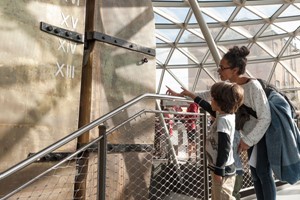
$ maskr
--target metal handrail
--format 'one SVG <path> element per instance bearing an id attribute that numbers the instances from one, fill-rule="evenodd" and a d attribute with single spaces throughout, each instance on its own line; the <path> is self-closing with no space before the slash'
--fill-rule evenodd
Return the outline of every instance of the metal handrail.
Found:
<path id="1" fill-rule="evenodd" d="M 182 97 L 178 97 L 166 95 L 154 94 L 149 93 L 145 93 L 137 97 L 118 107 L 112 111 L 84 126 L 73 132 L 60 140 L 49 146 L 40 151 L 28 158 L 11 167 L 5 171 L 0 174 L 0 180 L 1 180 L 17 172 L 36 161 L 37 160 L 59 148 L 67 143 L 80 136 L 86 132 L 98 126 L 105 121 L 121 112 L 125 109 L 133 105 L 141 100 L 145 98 L 171 99 L 181 101 L 186 101 L 186 99 Z"/>
<path id="2" fill-rule="evenodd" d="M 81 147 L 76 151 L 73 153 L 69 155 L 48 169 L 46 171 L 42 172 L 32 179 L 27 182 L 21 186 L 12 191 L 4 196 L 1 197 L 0 200 L 4 200 L 12 196 L 37 180 L 41 177 L 42 177 L 51 171 L 64 163 L 69 160 L 70 160 L 80 153 L 81 153 L 89 148 L 93 147 L 91 146 L 98 142 L 103 138 L 103 135 L 102 135 L 97 138 L 91 141 L 87 144 L 86 145 Z M 116 130 L 136 117 L 146 112 L 150 112 L 151 111 L 142 110 L 141 111 L 130 117 L 126 120 L 120 124 L 112 128 L 106 132 L 106 135 L 108 135 L 112 133 Z"/>

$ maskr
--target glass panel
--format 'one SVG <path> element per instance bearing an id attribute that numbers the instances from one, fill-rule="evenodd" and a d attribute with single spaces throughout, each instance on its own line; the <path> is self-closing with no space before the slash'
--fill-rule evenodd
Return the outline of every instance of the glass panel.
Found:
<path id="1" fill-rule="evenodd" d="M 204 59 L 203 62 L 201 59 L 201 63 L 203 63 L 204 67 L 210 66 L 209 67 L 213 66 L 217 67 L 217 65 L 214 58 L 210 52 L 209 51 L 208 56 L 205 61 Z"/>
<path id="2" fill-rule="evenodd" d="M 300 20 L 295 20 L 297 21 L 291 21 L 283 22 L 273 23 L 284 30 L 288 32 L 292 32 L 296 30 L 299 26 L 300 22 Z"/>
<path id="3" fill-rule="evenodd" d="M 221 49 L 228 49 L 224 52 L 222 52 L 223 55 L 231 48 L 234 46 L 240 46 L 238 47 L 244 46 L 248 47 L 248 43 L 240 43 L 238 44 L 231 44 L 220 46 L 221 47 L 223 48 Z"/>
<path id="4" fill-rule="evenodd" d="M 209 63 L 207 64 L 215 63 L 215 61 L 211 53 L 209 52 L 208 58 L 204 61 L 203 62 L 204 64 Z M 221 55 L 221 57 L 222 57 L 222 56 Z M 202 62 L 202 61 L 201 60 L 201 62 Z"/>
<path id="5" fill-rule="evenodd" d="M 282 89 L 286 87 L 289 87 L 289 83 L 291 79 L 291 76 L 285 68 L 279 63 L 276 66 L 276 67 L 271 79 L 271 84 L 275 85 L 277 88 Z"/>
<path id="6" fill-rule="evenodd" d="M 294 6 L 292 5 L 290 5 L 284 12 L 279 15 L 279 19 L 281 17 L 287 17 L 291 16 L 300 15 L 300 10 Z"/>
<path id="7" fill-rule="evenodd" d="M 200 38 L 194 34 L 193 34 L 190 32 L 186 30 L 185 30 L 183 34 L 180 39 L 179 43 L 183 43 L 188 42 L 188 43 L 195 42 L 205 42 L 205 40 L 204 40 L 201 38 Z"/>
<path id="8" fill-rule="evenodd" d="M 267 17 L 269 17 L 273 16 L 273 15 L 282 5 L 283 4 L 279 4 L 275 5 L 265 5 L 249 6 L 245 6 L 250 9 L 255 9 L 262 13 Z"/>
<path id="9" fill-rule="evenodd" d="M 222 28 L 209 28 L 211 34 L 214 39 L 218 36 Z"/>
<path id="10" fill-rule="evenodd" d="M 157 48 L 156 51 L 156 58 L 159 62 L 164 63 L 166 62 L 166 59 L 169 54 L 170 50 L 170 48 Z"/>
<path id="11" fill-rule="evenodd" d="M 290 64 L 291 70 L 295 71 L 296 74 L 300 75 L 300 57 L 296 58 L 292 58 Z"/>
<path id="12" fill-rule="evenodd" d="M 159 15 L 156 13 L 154 13 L 155 21 L 156 24 L 172 24 L 174 23 L 165 18 L 160 15 Z"/>
<path id="13" fill-rule="evenodd" d="M 261 36 L 267 36 L 281 34 L 287 33 L 285 31 L 281 29 L 276 26 L 272 25 L 270 25 L 263 33 Z"/>
<path id="14" fill-rule="evenodd" d="M 244 8 L 242 8 L 235 18 L 234 21 L 243 21 L 252 20 L 261 19 L 260 17 L 255 14 Z"/>
<path id="15" fill-rule="evenodd" d="M 172 89 L 177 92 L 183 91 L 182 90 L 181 88 L 182 86 L 166 71 L 164 75 L 163 81 L 162 83 L 162 87 L 160 91 L 158 92 L 161 94 L 165 94 L 167 90 L 166 86 L 170 87 Z M 172 69 L 171 71 L 177 79 L 179 79 L 181 83 L 185 85 L 186 87 L 188 84 L 188 70 L 186 69 Z"/>
<path id="16" fill-rule="evenodd" d="M 277 80 L 281 80 L 281 84 L 279 88 L 283 89 L 284 92 L 289 98 L 295 106 L 299 109 L 300 109 L 300 83 L 291 75 L 280 65 L 282 67 L 275 72 L 276 73 L 276 77 L 274 74 L 274 79 L 272 76 L 272 83 L 276 81 Z M 296 67 L 300 65 L 300 58 L 295 58 L 297 59 L 293 59 L 286 61 L 281 62 L 288 66 L 296 73 L 293 74 L 297 74 L 299 77 L 300 71 L 300 67 Z M 283 71 L 284 75 L 280 77 L 280 76 L 277 75 L 277 73 L 282 73 Z M 279 71 L 281 70 L 282 72 Z"/>
<path id="17" fill-rule="evenodd" d="M 208 16 L 204 13 L 202 13 L 203 15 L 204 21 L 207 23 L 215 23 L 218 22 L 214 19 Z M 190 18 L 189 23 L 198 23 L 194 15 L 195 14 L 192 14 L 191 19 Z"/>
<path id="18" fill-rule="evenodd" d="M 188 88 L 187 89 L 191 91 L 192 91 L 194 83 L 195 83 L 196 76 L 199 69 L 200 68 L 190 68 L 192 69 L 188 69 L 188 86 L 187 84 Z"/>
<path id="19" fill-rule="evenodd" d="M 234 26 L 241 29 L 245 31 L 246 33 L 247 31 L 250 35 L 255 36 L 260 29 L 262 28 L 263 24 L 257 24 L 253 25 L 239 26 Z"/>
<path id="20" fill-rule="evenodd" d="M 300 54 L 300 41 L 298 37 L 295 37 L 290 43 L 289 45 L 285 51 L 283 55 L 283 56 L 294 55 Z M 282 40 L 287 41 L 288 38 L 285 38 Z"/>
<path id="21" fill-rule="evenodd" d="M 202 62 L 203 58 L 209 49 L 207 48 L 209 47 L 200 47 L 202 48 L 196 47 L 189 47 L 188 50 L 199 62 Z"/>
<path id="22" fill-rule="evenodd" d="M 198 36 L 199 37 L 205 38 L 204 37 L 201 30 L 199 29 L 201 28 L 192 28 L 192 29 L 188 27 L 188 30 L 192 33 Z"/>
<path id="23" fill-rule="evenodd" d="M 248 56 L 249 61 L 250 59 L 254 60 L 257 59 L 261 59 L 272 58 L 272 56 L 268 53 L 272 53 L 270 52 L 268 52 L 262 48 L 258 45 L 257 44 L 253 44 L 250 49 L 250 54 Z M 266 41 L 268 47 L 270 44 L 268 43 L 272 43 L 272 41 Z"/>
<path id="24" fill-rule="evenodd" d="M 208 8 L 210 7 L 205 7 L 201 9 L 203 10 L 202 11 L 209 16 L 211 16 L 213 18 L 223 22 L 227 21 L 228 19 L 231 15 L 235 8 L 236 7 L 214 7 Z"/>
<path id="25" fill-rule="evenodd" d="M 198 57 L 194 56 L 190 51 L 191 47 L 186 47 L 184 48 L 179 48 L 180 52 L 181 50 L 183 54 L 187 54 L 186 55 L 189 59 L 194 60 L 190 62 L 189 60 L 189 64 L 193 65 L 194 64 L 198 63 Z"/>
<path id="26" fill-rule="evenodd" d="M 171 69 L 170 71 L 172 72 L 177 79 L 179 79 L 182 84 L 186 87 L 188 84 L 188 69 Z"/>
<path id="27" fill-rule="evenodd" d="M 284 80 L 287 81 L 289 82 L 285 84 L 288 87 L 290 87 L 291 84 L 289 84 L 293 81 L 297 82 L 297 80 L 300 80 L 300 75 L 299 70 L 300 72 L 299 65 L 299 59 L 289 59 L 291 60 L 286 60 L 280 61 L 280 62 L 285 69 L 287 68 L 289 69 L 288 71 L 286 70 L 287 75 L 284 76 L 288 76 L 288 80 Z"/>
<path id="28" fill-rule="evenodd" d="M 185 20 L 187 14 L 190 8 L 186 7 L 160 7 L 159 9 L 166 13 L 172 17 L 183 23 Z"/>
<path id="29" fill-rule="evenodd" d="M 168 64 L 171 65 L 184 65 L 192 62 L 192 61 L 188 59 L 188 57 L 181 53 L 179 50 L 175 49 L 170 60 Z"/>
<path id="30" fill-rule="evenodd" d="M 299 80 L 300 70 L 300 58 L 294 58 L 294 59 L 283 61 L 283 63 L 290 67 L 290 68 L 294 73 L 294 75 L 295 73 L 297 77 Z M 299 94 L 299 98 L 300 96 L 300 84 L 292 75 L 289 83 L 291 89 L 292 88 L 298 88 Z M 300 107 L 300 104 L 298 104 L 299 105 Z"/>
<path id="31" fill-rule="evenodd" d="M 161 40 L 156 37 L 156 44 L 164 44 L 165 42 Z"/>
<path id="32" fill-rule="evenodd" d="M 277 55 L 281 52 L 283 47 L 284 47 L 285 44 L 288 39 L 289 38 L 277 38 L 279 39 L 268 40 L 268 42 L 265 41 L 266 44 L 271 48 L 273 52 Z"/>
<path id="33" fill-rule="evenodd" d="M 196 85 L 195 92 L 199 92 L 209 90 L 210 88 L 214 83 L 213 79 L 208 75 L 208 73 L 218 81 L 220 81 L 219 76 L 217 72 L 217 67 L 211 67 L 209 68 L 201 69 L 200 76 L 198 81 Z"/>
<path id="34" fill-rule="evenodd" d="M 230 28 L 228 29 L 227 29 L 221 38 L 220 41 L 236 40 L 241 39 L 246 39 L 246 37 L 242 35 Z"/>
<path id="35" fill-rule="evenodd" d="M 171 41 L 175 41 L 176 38 L 180 30 L 181 29 L 156 29 L 156 32 L 165 37 Z"/>
<path id="36" fill-rule="evenodd" d="M 274 62 L 265 62 L 261 63 L 256 63 L 252 64 L 248 63 L 246 67 L 248 73 L 249 72 L 253 77 L 257 78 L 260 78 L 266 80 L 267 80 L 270 75 L 272 68 L 274 64 Z"/>
<path id="37" fill-rule="evenodd" d="M 219 82 L 219 77 L 217 72 L 214 59 L 210 53 L 200 28 L 195 28 L 189 29 L 193 24 L 194 28 L 197 22 L 193 13 L 187 25 L 188 31 L 184 31 L 179 41 L 180 44 L 189 43 L 199 43 L 198 47 L 188 47 L 176 49 L 171 57 L 170 61 L 166 63 L 171 48 L 156 48 L 156 54 L 157 62 L 167 64 L 167 69 L 171 70 L 183 85 L 187 87 L 191 90 L 196 81 L 196 91 L 208 90 L 214 82 L 213 78 Z M 229 45 L 220 46 L 216 40 L 218 47 L 225 50 L 235 45 L 240 46 L 251 46 L 248 60 L 251 61 L 259 59 L 272 58 L 271 55 L 278 56 L 290 37 L 270 39 L 266 36 L 272 36 L 289 32 L 292 33 L 299 27 L 300 20 L 281 22 L 276 21 L 265 30 L 256 43 L 245 40 L 241 40 L 246 42 L 240 42 L 240 39 L 245 39 L 248 37 L 255 36 L 264 24 L 251 23 L 251 25 L 241 26 L 236 26 L 227 30 L 223 36 L 217 38 L 221 41 L 230 41 Z M 280 64 L 276 67 L 274 75 L 271 75 L 274 62 L 270 62 L 247 64 L 247 72 L 252 75 L 259 78 L 266 79 L 272 76 L 272 83 L 279 85 L 284 88 L 299 87 L 297 80 Z M 235 8 L 236 7 L 216 7 L 218 1 L 222 6 L 222 2 L 232 2 L 232 0 L 198 0 L 198 2 L 211 2 L 212 7 L 202 7 L 204 20 L 209 24 L 210 32 L 215 40 L 223 27 L 219 20 L 223 22 L 228 20 Z M 260 1 L 251 1 L 252 6 L 247 6 L 242 8 L 233 21 L 241 21 L 263 19 L 259 16 L 272 17 L 276 11 L 278 11 L 283 4 L 267 5 L 252 5 L 256 2 L 259 4 L 268 4 Z M 181 2 L 179 7 L 157 7 L 162 11 L 173 18 L 183 23 L 190 9 L 187 4 L 182 7 L 184 0 L 162 0 L 166 3 L 171 1 L 173 6 L 177 2 Z M 289 45 L 283 54 L 283 56 L 300 56 L 300 36 L 294 36 L 295 38 Z M 300 15 L 300 3 L 291 3 L 287 1 L 282 2 L 290 4 L 288 8 L 280 14 L 279 18 Z M 163 77 L 163 85 L 160 93 L 165 93 L 166 90 L 165 85 L 169 85 L 178 92 L 181 91 L 181 87 L 168 72 L 165 72 L 165 77 Z M 294 76 L 300 76 L 300 58 L 289 59 L 288 61 L 286 57 L 279 62 L 285 64 L 288 68 L 295 71 Z M 170 42 L 174 42 L 178 36 L 180 29 L 161 29 L 155 31 Z M 155 24 L 172 24 L 172 22 L 162 17 L 155 13 Z M 198 65 L 187 57 L 191 56 L 205 67 L 204 69 L 194 68 L 190 68 Z M 165 42 L 156 37 L 156 44 L 166 44 Z M 199 69 L 200 77 L 199 82 L 195 80 Z M 157 69 L 157 76 L 160 77 L 161 70 Z M 184 50 L 188 52 L 187 56 L 179 50 Z M 176 69 L 170 69 L 169 65 L 175 65 Z M 208 58 L 204 61 L 204 56 L 209 53 Z M 221 55 L 225 53 L 219 50 Z M 262 23 L 268 23 L 263 20 Z M 244 32 L 247 37 L 243 36 Z"/>

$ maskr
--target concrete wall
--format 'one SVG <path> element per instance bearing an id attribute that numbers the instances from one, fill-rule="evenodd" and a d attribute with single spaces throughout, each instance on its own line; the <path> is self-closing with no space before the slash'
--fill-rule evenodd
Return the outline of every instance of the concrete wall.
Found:
<path id="1" fill-rule="evenodd" d="M 27 0 L 23 1 L 15 0 L 0 0 L 0 36 L 1 40 L 0 51 L 0 140 L 1 145 L 0 152 L 0 171 L 4 170 L 27 157 L 28 153 L 36 152 L 62 138 L 78 128 L 78 120 L 80 95 L 83 49 L 83 44 L 78 44 L 44 32 L 40 30 L 40 22 L 45 22 L 66 29 L 78 32 L 84 35 L 85 21 L 85 0 L 51 0 L 47 1 L 39 0 Z M 73 151 L 76 147 L 75 143 L 66 146 L 60 151 Z"/>
<path id="2" fill-rule="evenodd" d="M 88 50 L 89 54 L 87 63 L 84 67 L 84 71 L 85 77 L 90 77 L 91 81 L 84 81 L 83 88 L 83 94 L 86 90 L 86 96 L 91 96 L 90 103 L 86 102 L 82 107 L 85 107 L 83 113 L 90 113 L 90 117 L 88 120 L 86 114 L 82 117 L 80 121 L 83 125 L 122 105 L 137 96 L 146 93 L 155 93 L 155 57 L 109 44 L 97 41 L 91 42 Z M 87 9 L 92 16 L 87 17 L 94 20 L 92 24 L 90 19 L 86 31 L 95 31 L 145 47 L 155 49 L 155 38 L 154 15 L 151 0 L 128 0 L 124 1 L 116 0 L 94 0 L 95 5 L 93 10 L 92 6 Z M 149 153 L 127 152 L 123 153 L 114 153 L 108 155 L 107 166 L 106 199 L 140 199 L 141 191 L 148 192 L 148 188 L 150 184 L 151 167 L 151 162 L 149 162 Z M 108 142 L 114 144 L 153 144 L 154 134 L 154 120 L 153 115 L 146 119 L 142 119 L 150 123 L 146 123 L 138 119 L 131 123 L 128 132 L 122 129 L 115 132 L 108 137 Z M 112 127 L 122 122 L 134 113 L 143 109 L 150 109 L 155 107 L 155 101 L 149 100 L 140 103 L 133 108 L 125 111 L 119 116 L 108 122 L 107 126 Z M 148 63 L 141 64 L 142 58 L 148 58 Z M 91 138 L 98 134 L 93 132 Z M 150 164 L 146 166 L 142 163 Z"/>
<path id="3" fill-rule="evenodd" d="M 91 87 L 91 106 L 92 120 L 125 103 L 138 95 L 146 93 L 155 93 L 155 57 L 138 52 L 133 51 L 116 46 L 101 42 L 96 41 L 90 45 L 89 52 L 89 62 L 85 67 L 91 67 L 90 74 L 92 80 Z M 93 23 L 87 27 L 87 31 L 95 31 L 145 47 L 155 49 L 155 38 L 154 15 L 151 1 L 147 0 L 139 1 L 135 0 L 123 1 L 114 0 L 106 1 L 95 0 L 95 10 L 93 10 Z M 140 61 L 144 58 L 148 58 L 148 63 L 140 64 Z M 146 108 L 142 104 L 139 108 Z M 154 105 L 152 100 L 152 107 Z"/>
<path id="4" fill-rule="evenodd" d="M 154 15 L 151 0 L 130 0 L 126 1 L 112 0 L 89 0 L 86 5 L 86 0 L 27 0 L 23 1 L 15 0 L 1 0 L 0 5 L 0 37 L 2 41 L 0 47 L 0 106 L 1 110 L 0 115 L 0 172 L 25 159 L 29 153 L 35 153 L 71 133 L 86 124 L 113 110 L 139 95 L 146 93 L 155 93 L 155 56 L 98 41 L 90 40 L 86 42 L 86 49 L 83 44 L 70 41 L 44 32 L 39 29 L 42 22 L 83 34 L 94 31 L 106 34 L 146 48 L 155 49 L 155 38 Z M 152 144 L 154 137 L 154 121 L 153 116 L 143 120 L 148 122 L 147 127 L 143 127 L 143 121 L 136 120 L 131 123 L 132 132 L 139 130 L 138 135 L 130 134 L 118 131 L 109 136 L 109 143 L 122 144 Z M 126 174 L 128 178 L 120 180 L 123 186 L 118 190 L 132 193 L 127 189 L 132 187 L 130 180 L 133 174 L 131 166 L 135 163 L 142 163 L 146 156 L 142 153 L 130 152 L 131 161 L 127 161 L 128 154 L 109 155 L 108 159 L 115 160 L 109 168 L 115 169 L 122 174 Z M 110 127 L 118 124 L 142 109 L 153 109 L 156 101 L 148 100 L 142 102 L 106 124 Z M 85 143 L 98 135 L 95 130 L 58 150 L 64 152 L 74 152 L 78 143 Z M 146 193 L 150 182 L 151 166 L 141 166 L 134 166 L 141 169 L 143 173 L 134 172 L 134 176 L 142 180 Z M 119 180 L 112 169 L 107 176 Z M 145 63 L 140 62 L 145 58 L 149 60 Z M 119 164 L 125 167 L 118 169 Z M 74 187 L 71 182 L 70 188 Z"/>

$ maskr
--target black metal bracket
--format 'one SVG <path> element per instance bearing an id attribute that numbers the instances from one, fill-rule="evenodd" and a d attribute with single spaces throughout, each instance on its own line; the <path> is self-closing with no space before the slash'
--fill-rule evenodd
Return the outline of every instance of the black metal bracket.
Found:
<path id="1" fill-rule="evenodd" d="M 92 32 L 88 32 L 86 35 L 86 39 L 89 40 L 95 40 L 113 45 L 131 50 L 143 53 L 151 56 L 155 56 L 156 54 L 155 49 L 153 49 L 137 45 L 137 44 L 132 43 L 125 40 L 110 36 L 99 32 L 93 31 Z"/>
<path id="2" fill-rule="evenodd" d="M 153 145 L 154 144 L 107 144 L 107 153 L 117 153 L 134 152 L 144 152 L 144 153 L 148 152 L 152 152 L 154 150 Z"/>
<path id="3" fill-rule="evenodd" d="M 52 25 L 48 24 L 44 22 L 41 22 L 40 25 L 40 30 L 44 31 L 45 32 L 62 38 L 78 43 L 82 44 L 84 43 L 84 39 L 82 34 L 72 31 L 65 29 Z"/>
<path id="4" fill-rule="evenodd" d="M 58 153 L 50 153 L 42 157 L 35 162 L 47 162 L 60 161 L 67 157 L 68 156 L 72 154 L 71 152 L 62 152 Z M 29 157 L 35 154 L 36 153 L 29 153 L 28 156 Z"/>

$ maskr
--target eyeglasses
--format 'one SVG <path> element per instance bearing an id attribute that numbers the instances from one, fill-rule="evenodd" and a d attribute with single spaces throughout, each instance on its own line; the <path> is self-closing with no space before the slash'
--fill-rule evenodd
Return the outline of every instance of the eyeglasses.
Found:
<path id="1" fill-rule="evenodd" d="M 231 69 L 231 67 L 224 67 L 221 65 L 220 64 L 218 70 L 223 71 L 227 69 Z"/>

